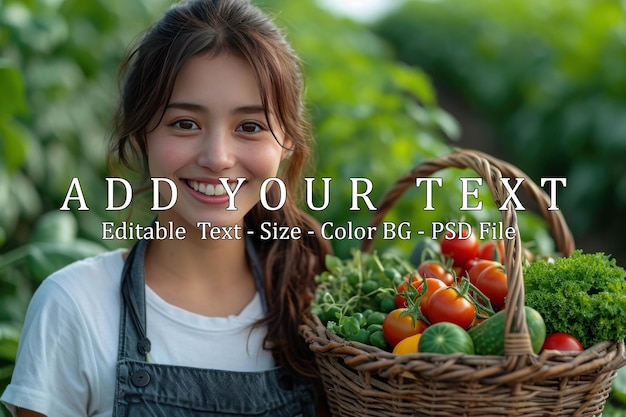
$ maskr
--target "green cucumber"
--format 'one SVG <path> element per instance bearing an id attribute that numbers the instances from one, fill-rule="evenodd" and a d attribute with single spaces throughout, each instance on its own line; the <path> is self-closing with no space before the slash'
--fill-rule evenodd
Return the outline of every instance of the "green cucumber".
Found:
<path id="1" fill-rule="evenodd" d="M 505 311 L 503 310 L 487 319 L 468 331 L 474 343 L 475 350 L 475 354 L 480 355 L 503 355 L 505 334 L 504 330 L 505 318 Z M 525 307 L 526 321 L 532 346 L 534 352 L 539 353 L 546 337 L 546 327 L 542 316 L 535 310 L 527 306 Z"/>

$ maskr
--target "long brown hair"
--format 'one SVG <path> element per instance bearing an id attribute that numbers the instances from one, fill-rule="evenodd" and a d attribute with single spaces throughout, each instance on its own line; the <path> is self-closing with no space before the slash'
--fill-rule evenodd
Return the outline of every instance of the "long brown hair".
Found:
<path id="1" fill-rule="evenodd" d="M 319 227 L 314 219 L 298 208 L 298 191 L 304 169 L 311 156 L 312 136 L 302 99 L 304 86 L 300 61 L 286 40 L 284 35 L 267 14 L 245 0 L 190 0 L 173 6 L 143 36 L 136 47 L 128 52 L 120 67 L 121 86 L 120 102 L 115 118 L 115 128 L 108 156 L 110 163 L 116 158 L 125 166 L 142 174 L 145 178 L 149 176 L 147 162 L 147 135 L 149 131 L 149 121 L 164 108 L 170 98 L 177 75 L 189 58 L 198 54 L 218 55 L 223 52 L 233 53 L 244 58 L 251 66 L 255 74 L 266 114 L 271 108 L 276 115 L 281 128 L 291 141 L 290 155 L 281 170 L 281 175 L 287 189 L 287 199 L 282 209 L 270 212 L 258 204 L 245 216 L 246 227 L 255 228 L 267 221 L 291 227 L 298 226 L 305 230 L 301 240 L 255 240 L 255 247 L 263 264 L 268 305 L 267 316 L 257 325 L 267 325 L 268 331 L 265 344 L 279 364 L 305 376 L 313 376 L 317 374 L 311 354 L 298 332 L 298 327 L 313 301 L 315 287 L 314 276 L 323 270 L 325 255 L 330 252 L 330 245 L 316 234 L 309 235 L 306 231 Z M 270 203 L 276 203 L 278 187 L 271 187 L 267 198 Z"/>

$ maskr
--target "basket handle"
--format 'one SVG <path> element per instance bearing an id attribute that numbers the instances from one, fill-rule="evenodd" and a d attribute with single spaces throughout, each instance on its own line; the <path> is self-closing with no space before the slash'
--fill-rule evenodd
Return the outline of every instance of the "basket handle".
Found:
<path id="1" fill-rule="evenodd" d="M 375 232 L 388 212 L 407 189 L 414 186 L 416 178 L 422 178 L 446 168 L 473 169 L 485 182 L 490 191 L 495 202 L 499 208 L 508 196 L 501 181 L 501 177 L 521 177 L 525 179 L 521 186 L 537 204 L 541 213 L 548 223 L 557 247 L 564 256 L 569 256 L 575 248 L 574 238 L 559 210 L 548 211 L 550 199 L 543 189 L 538 186 L 521 170 L 501 160 L 487 154 L 473 150 L 461 149 L 442 157 L 423 162 L 401 177 L 383 197 L 369 225 L 375 227 L 371 239 L 362 241 L 361 250 L 365 252 L 371 252 L 375 237 Z M 505 356 L 524 356 L 533 354 L 527 327 L 524 306 L 524 285 L 522 273 L 522 248 L 517 221 L 517 215 L 511 201 L 502 212 L 504 228 L 512 227 L 514 231 L 514 239 L 504 240 L 505 252 L 504 264 L 507 272 L 508 291 L 505 318 Z M 524 366 L 522 361 L 512 367 Z"/>

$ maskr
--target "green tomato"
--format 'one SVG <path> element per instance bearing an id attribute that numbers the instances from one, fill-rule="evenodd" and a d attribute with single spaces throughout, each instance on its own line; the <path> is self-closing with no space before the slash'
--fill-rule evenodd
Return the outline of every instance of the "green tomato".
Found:
<path id="1" fill-rule="evenodd" d="M 380 286 L 378 282 L 372 279 L 367 279 L 369 280 L 364 281 L 362 285 L 362 291 L 364 294 L 368 294 L 377 290 Z"/>
<path id="2" fill-rule="evenodd" d="M 362 328 L 355 334 L 350 337 L 346 336 L 346 340 L 353 341 L 355 341 L 366 344 L 370 342 L 369 341 L 370 334 L 367 330 Z"/>
<path id="3" fill-rule="evenodd" d="M 457 353 L 474 354 L 474 347 L 473 342 L 469 334 L 461 327 L 453 323 L 447 322 L 440 322 L 431 325 L 423 332 L 419 341 L 418 350 L 420 352 L 438 353 L 445 354 Z"/>
<path id="4" fill-rule="evenodd" d="M 319 317 L 320 319 L 323 323 L 327 323 L 329 321 L 334 321 L 338 320 L 341 316 L 341 309 L 338 307 L 333 305 L 329 307 L 322 311 L 322 313 Z"/>
<path id="5" fill-rule="evenodd" d="M 361 279 L 360 275 L 358 271 L 351 271 L 348 275 L 347 280 L 350 285 L 354 287 L 355 287 L 360 283 Z"/>
<path id="6" fill-rule="evenodd" d="M 395 297 L 389 294 L 387 296 L 383 297 L 380 301 L 380 310 L 383 312 L 388 313 L 397 308 L 396 302 L 395 301 Z"/>
<path id="7" fill-rule="evenodd" d="M 393 285 L 397 285 L 402 282 L 403 278 L 402 274 L 396 269 L 392 268 L 386 268 L 384 271 L 385 276 L 395 284 Z"/>
<path id="8" fill-rule="evenodd" d="M 376 331 L 382 331 L 382 325 L 378 324 L 372 324 L 367 327 L 367 330 L 370 335 L 371 334 Z"/>
<path id="9" fill-rule="evenodd" d="M 380 347 L 378 348 L 384 349 L 387 347 L 387 343 L 384 337 L 382 330 L 379 330 L 375 331 L 369 335 L 369 344 L 373 346 Z"/>
<path id="10" fill-rule="evenodd" d="M 370 325 L 374 324 L 378 324 L 382 325 L 385 319 L 386 315 L 385 313 L 381 312 L 372 312 L 367 318 L 367 324 Z"/>

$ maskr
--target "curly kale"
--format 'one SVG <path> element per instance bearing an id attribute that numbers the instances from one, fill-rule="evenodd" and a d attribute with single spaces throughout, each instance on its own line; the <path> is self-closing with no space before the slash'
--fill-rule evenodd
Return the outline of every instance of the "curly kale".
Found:
<path id="1" fill-rule="evenodd" d="M 554 261 L 538 261 L 524 267 L 525 297 L 525 304 L 535 309 L 543 316 L 548 334 L 558 331 L 568 333 L 575 337 L 587 348 L 604 340 L 618 341 L 626 339 L 626 271 L 616 264 L 616 260 L 603 253 L 586 254 L 577 249 L 569 258 L 559 258 Z"/>

